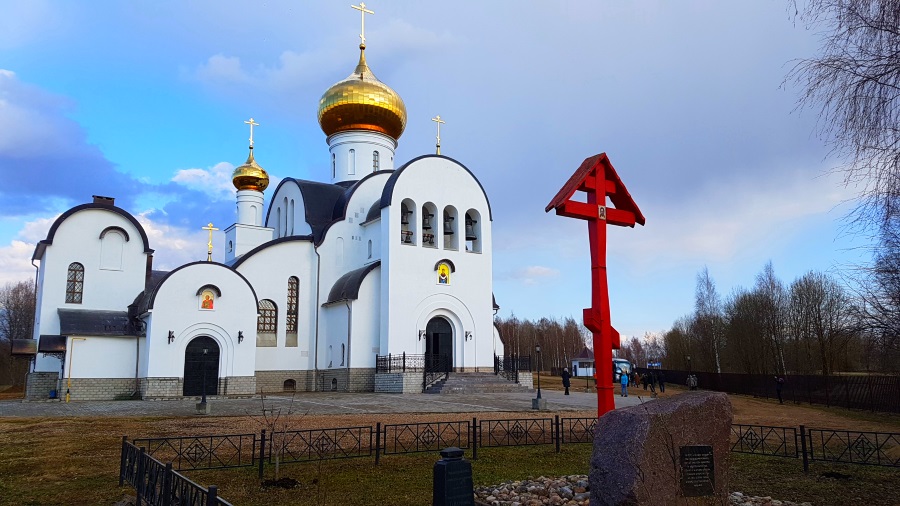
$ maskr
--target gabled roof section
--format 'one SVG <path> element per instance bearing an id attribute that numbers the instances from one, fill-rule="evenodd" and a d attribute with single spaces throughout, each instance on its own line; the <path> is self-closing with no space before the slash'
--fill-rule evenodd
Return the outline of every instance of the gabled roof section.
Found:
<path id="1" fill-rule="evenodd" d="M 355 270 L 349 272 L 340 277 L 335 283 L 331 289 L 327 300 L 322 306 L 327 305 L 342 301 L 358 299 L 358 294 L 360 286 L 368 273 L 381 265 L 381 261 L 379 260 Z"/>
<path id="2" fill-rule="evenodd" d="M 142 315 L 154 307 L 155 299 L 161 286 L 173 275 L 179 271 L 186 268 L 197 265 L 207 265 L 219 267 L 227 270 L 233 273 L 242 279 L 250 289 L 257 304 L 259 300 L 254 287 L 245 276 L 231 267 L 217 262 L 199 261 L 195 261 L 181 266 L 167 273 L 151 288 L 148 287 L 143 293 L 138 296 L 129 308 L 132 312 L 131 306 L 134 306 L 136 310 L 132 316 L 138 316 Z M 160 271 L 153 271 L 155 273 Z"/>
<path id="3" fill-rule="evenodd" d="M 600 153 L 584 160 L 580 166 L 546 207 L 545 212 L 555 209 L 559 214 L 563 207 L 573 196 L 576 191 L 595 190 L 587 179 L 596 174 L 596 171 L 603 170 L 602 175 L 607 182 L 606 188 L 597 188 L 596 192 L 601 192 L 610 199 L 616 209 L 633 213 L 635 218 L 635 222 L 641 225 L 645 225 L 645 218 L 618 175 L 605 153 Z"/>
<path id="4" fill-rule="evenodd" d="M 303 198 L 305 220 L 311 227 L 313 240 L 317 246 L 321 243 L 328 229 L 332 224 L 346 218 L 347 207 L 353 194 L 362 183 L 375 176 L 392 172 L 393 171 L 382 170 L 368 174 L 359 181 L 344 181 L 337 184 L 324 183 L 292 178 L 285 178 L 276 189 L 268 209 L 266 219 L 267 225 L 272 210 L 276 205 L 274 199 L 283 185 L 291 183 L 296 185 L 300 191 Z"/>
<path id="5" fill-rule="evenodd" d="M 282 237 L 266 242 L 254 248 L 237 258 L 230 266 L 232 269 L 236 269 L 245 261 L 258 253 L 276 245 L 287 242 L 312 242 L 314 239 L 312 235 L 295 235 Z"/>
<path id="6" fill-rule="evenodd" d="M 65 212 L 56 219 L 50 228 L 46 239 L 41 240 L 36 246 L 31 260 L 37 260 L 41 258 L 47 246 L 52 244 L 57 230 L 62 223 L 71 216 L 78 212 L 85 210 L 94 209 L 104 210 L 118 214 L 128 220 L 138 231 L 141 236 L 144 248 L 144 253 L 151 254 L 155 251 L 149 247 L 149 242 L 147 234 L 141 224 L 129 213 L 123 209 L 109 204 L 88 203 L 76 206 Z"/>
<path id="7" fill-rule="evenodd" d="M 586 347 L 584 347 L 582 351 L 572 359 L 579 360 L 589 360 L 593 361 L 595 357 L 593 351 Z"/>
<path id="8" fill-rule="evenodd" d="M 397 181 L 407 167 L 419 160 L 426 158 L 440 158 L 448 160 L 458 165 L 467 171 L 472 178 L 476 181 L 483 193 L 488 207 L 489 220 L 493 222 L 492 211 L 490 201 L 482 185 L 475 175 L 463 164 L 452 158 L 441 155 L 429 154 L 417 157 L 409 161 L 394 172 L 388 180 L 384 188 L 381 199 L 381 208 L 389 207 L 393 199 L 394 188 Z"/>

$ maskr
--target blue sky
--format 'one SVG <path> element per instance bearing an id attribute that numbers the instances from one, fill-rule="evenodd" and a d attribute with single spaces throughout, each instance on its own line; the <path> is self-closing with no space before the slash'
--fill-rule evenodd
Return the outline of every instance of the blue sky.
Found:
<path id="1" fill-rule="evenodd" d="M 366 24 L 367 58 L 374 73 L 404 97 L 410 119 L 397 151 L 398 164 L 434 149 L 433 115 L 443 116 L 442 152 L 471 168 L 489 193 L 494 215 L 494 287 L 503 317 L 579 316 L 590 300 L 588 244 L 585 223 L 544 213 L 544 207 L 584 158 L 605 151 L 648 220 L 646 226 L 611 231 L 608 262 L 613 325 L 626 336 L 662 331 L 692 309 L 696 274 L 706 265 L 723 296 L 737 285 L 749 286 L 768 260 L 785 283 L 810 270 L 833 271 L 861 259 L 860 240 L 841 231 L 853 194 L 830 169 L 837 164 L 816 134 L 816 111 L 795 111 L 799 88 L 783 81 L 796 59 L 815 55 L 819 36 L 793 20 L 786 1 L 593 2 L 372 2 Z M 151 238 L 157 269 L 205 258 L 206 238 L 200 227 L 211 221 L 223 229 L 235 219 L 231 170 L 246 159 L 248 117 L 262 124 L 255 132 L 256 159 L 274 178 L 328 179 L 328 146 L 315 118 L 318 99 L 329 86 L 352 72 L 358 57 L 359 14 L 345 2 L 308 1 L 74 2 L 0 0 L 0 179 L 0 282 L 34 278 L 29 256 L 57 214 L 98 194 L 117 197 L 117 204 L 139 215 Z"/>

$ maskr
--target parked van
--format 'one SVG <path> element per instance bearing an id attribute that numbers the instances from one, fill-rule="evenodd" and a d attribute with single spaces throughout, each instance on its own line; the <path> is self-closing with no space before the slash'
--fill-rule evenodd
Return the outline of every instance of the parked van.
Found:
<path id="1" fill-rule="evenodd" d="M 624 359 L 617 358 L 613 358 L 613 382 L 618 384 L 621 380 L 621 375 L 623 374 L 630 375 L 632 371 L 632 364 L 628 360 Z"/>

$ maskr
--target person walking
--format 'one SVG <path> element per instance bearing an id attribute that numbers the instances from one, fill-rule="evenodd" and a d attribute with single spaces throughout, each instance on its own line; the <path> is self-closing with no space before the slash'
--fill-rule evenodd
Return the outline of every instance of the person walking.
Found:
<path id="1" fill-rule="evenodd" d="M 665 382 L 663 373 L 662 369 L 657 372 L 657 378 L 659 385 L 660 393 L 664 393 L 665 391 Z"/>
<path id="2" fill-rule="evenodd" d="M 621 396 L 623 397 L 627 397 L 628 395 L 628 390 L 627 390 L 629 382 L 629 378 L 627 374 L 621 374 L 620 376 L 621 390 Z"/>
<path id="3" fill-rule="evenodd" d="M 641 383 L 643 387 L 643 390 L 647 390 L 648 379 L 648 375 L 648 373 L 641 374 Z"/>
<path id="4" fill-rule="evenodd" d="M 782 391 L 785 379 L 781 376 L 776 375 L 775 377 L 776 387 L 776 391 L 779 402 L 779 404 L 783 404 Z"/>
<path id="5" fill-rule="evenodd" d="M 562 384 L 565 390 L 564 395 L 569 395 L 570 381 L 571 376 L 569 372 L 568 368 L 564 368 L 561 374 L 562 378 Z"/>
<path id="6" fill-rule="evenodd" d="M 651 393 L 654 394 L 656 393 L 656 377 L 654 371 L 649 371 L 648 374 L 648 382 L 650 389 Z"/>

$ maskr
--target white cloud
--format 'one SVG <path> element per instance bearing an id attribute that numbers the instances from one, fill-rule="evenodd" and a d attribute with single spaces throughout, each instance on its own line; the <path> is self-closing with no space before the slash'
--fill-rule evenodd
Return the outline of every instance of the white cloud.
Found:
<path id="1" fill-rule="evenodd" d="M 533 265 L 512 272 L 507 277 L 520 281 L 526 285 L 534 285 L 544 279 L 559 276 L 559 270 L 545 266 Z"/>
<path id="2" fill-rule="evenodd" d="M 194 168 L 188 169 L 178 170 L 172 180 L 174 182 L 194 190 L 202 192 L 215 200 L 222 200 L 233 199 L 236 191 L 232 183 L 231 177 L 235 167 L 231 164 L 227 162 L 220 162 L 207 169 Z"/>
<path id="3" fill-rule="evenodd" d="M 0 247 L 0 285 L 13 282 L 33 280 L 35 275 L 35 270 L 30 261 L 35 245 L 19 240 L 12 240 L 9 246 Z"/>
<path id="4" fill-rule="evenodd" d="M 197 230 L 155 222 L 147 216 L 149 212 L 137 214 L 136 219 L 140 222 L 147 234 L 150 245 L 155 251 L 153 268 L 157 270 L 170 270 L 187 263 L 206 259 L 208 239 L 208 232 L 201 230 L 198 226 Z M 215 231 L 213 235 L 213 260 L 221 261 L 223 257 L 224 235 L 223 231 Z"/>

